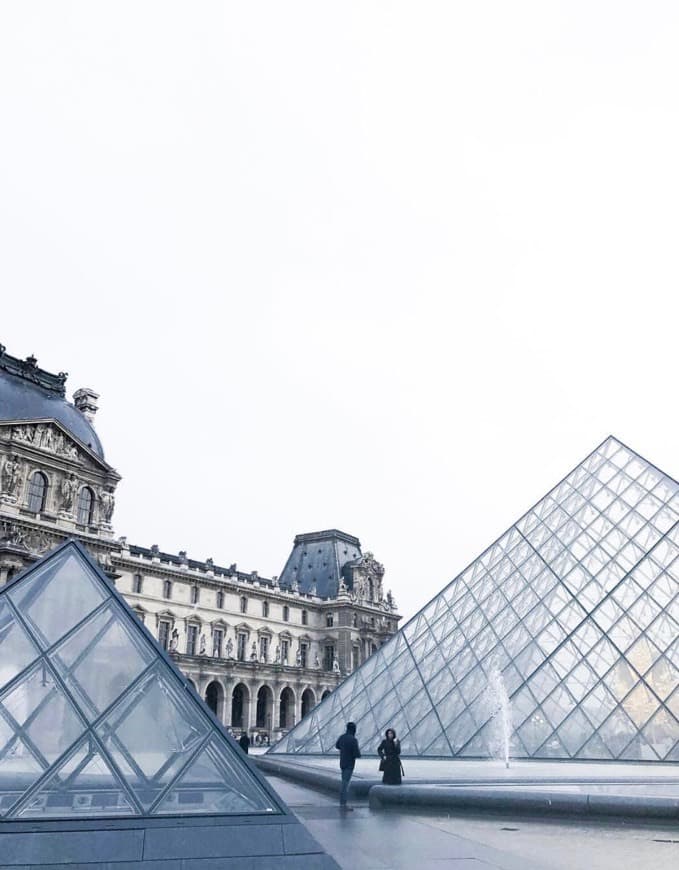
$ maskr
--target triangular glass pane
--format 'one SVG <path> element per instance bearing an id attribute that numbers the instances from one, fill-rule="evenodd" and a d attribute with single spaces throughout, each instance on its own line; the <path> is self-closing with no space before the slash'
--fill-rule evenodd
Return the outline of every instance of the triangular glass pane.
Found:
<path id="1" fill-rule="evenodd" d="M 21 733 L 30 744 L 33 752 L 45 766 L 54 762 L 82 735 L 85 725 L 55 679 L 46 662 L 42 661 L 36 665 L 0 697 L 0 711 L 15 733 Z"/>
<path id="2" fill-rule="evenodd" d="M 45 769 L 22 739 L 18 737 L 13 737 L 0 752 L 0 817 L 5 816 L 9 810 L 43 774 Z"/>
<path id="3" fill-rule="evenodd" d="M 125 788 L 98 746 L 89 736 L 85 736 L 81 742 L 59 766 L 55 768 L 35 792 L 11 813 L 10 817 L 33 820 L 66 817 L 129 816 L 138 814 Z"/>
<path id="4" fill-rule="evenodd" d="M 661 707 L 643 729 L 644 737 L 660 758 L 663 759 L 668 756 L 679 737 L 679 721 L 667 710 Z"/>
<path id="5" fill-rule="evenodd" d="M 102 581 L 96 577 L 83 556 L 74 547 L 68 546 L 37 565 L 18 583 L 12 586 L 8 594 L 14 605 L 33 630 L 39 643 L 45 647 L 51 646 L 104 601 L 108 594 Z"/>
<path id="6" fill-rule="evenodd" d="M 611 759 L 613 756 L 599 734 L 595 734 L 579 751 L 576 756 L 577 758 L 592 759 Z"/>
<path id="7" fill-rule="evenodd" d="M 70 690 L 78 699 L 89 719 L 95 719 L 132 683 L 154 658 L 152 651 L 129 627 L 118 606 L 112 602 L 91 617 L 53 651 L 50 657 L 60 675 Z M 107 676 L 105 680 L 100 679 L 104 671 Z"/>
<path id="8" fill-rule="evenodd" d="M 237 814 L 274 813 L 276 809 L 270 797 L 243 764 L 236 764 L 237 755 L 228 754 L 215 741 L 211 740 L 207 744 L 180 774 L 164 796 L 153 810 L 153 815 L 226 814 Z"/>
<path id="9" fill-rule="evenodd" d="M 182 693 L 161 669 L 157 667 L 146 675 L 117 703 L 95 729 L 104 747 L 116 763 L 141 804 L 148 809 L 161 792 L 202 744 L 209 730 L 207 720 L 187 699 L 187 693 Z"/>
<path id="10" fill-rule="evenodd" d="M 0 599 L 0 690 L 4 686 L 33 661 L 38 657 L 39 651 L 12 613 L 10 607 L 4 599 Z"/>

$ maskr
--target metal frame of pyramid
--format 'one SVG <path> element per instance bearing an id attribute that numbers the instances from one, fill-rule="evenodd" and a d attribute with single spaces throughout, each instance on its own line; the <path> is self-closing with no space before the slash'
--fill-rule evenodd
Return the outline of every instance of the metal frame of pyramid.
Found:
<path id="1" fill-rule="evenodd" d="M 496 690 L 498 678 L 508 697 L 511 720 L 511 754 L 516 757 L 600 760 L 679 761 L 679 484 L 611 435 L 424 607 L 404 627 L 269 751 L 273 753 L 321 753 L 331 750 L 346 721 L 355 721 L 363 747 L 376 746 L 387 726 L 397 729 L 404 755 L 484 758 L 496 755 L 503 737 Z"/>
<path id="2" fill-rule="evenodd" d="M 0 823 L 60 819 L 153 819 L 216 816 L 288 816 L 288 810 L 128 606 L 114 586 L 78 542 L 68 541 L 0 589 Z"/>

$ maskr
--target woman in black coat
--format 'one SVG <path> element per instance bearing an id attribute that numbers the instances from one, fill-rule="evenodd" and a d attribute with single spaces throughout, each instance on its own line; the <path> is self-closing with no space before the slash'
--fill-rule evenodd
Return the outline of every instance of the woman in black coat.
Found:
<path id="1" fill-rule="evenodd" d="M 400 758 L 400 742 L 396 737 L 394 729 L 390 728 L 385 732 L 385 737 L 378 747 L 377 751 L 381 759 L 380 768 L 383 772 L 383 783 L 388 784 L 397 785 L 401 784 L 402 778 L 402 770 Z"/>

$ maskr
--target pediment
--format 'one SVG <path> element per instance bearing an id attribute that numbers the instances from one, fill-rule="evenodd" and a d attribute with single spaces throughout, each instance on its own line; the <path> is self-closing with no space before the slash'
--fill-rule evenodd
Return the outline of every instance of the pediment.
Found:
<path id="1" fill-rule="evenodd" d="M 0 430 L 11 443 L 47 454 L 82 467 L 114 474 L 119 479 L 117 473 L 93 451 L 74 436 L 56 420 L 52 419 L 16 421 L 0 424 Z"/>

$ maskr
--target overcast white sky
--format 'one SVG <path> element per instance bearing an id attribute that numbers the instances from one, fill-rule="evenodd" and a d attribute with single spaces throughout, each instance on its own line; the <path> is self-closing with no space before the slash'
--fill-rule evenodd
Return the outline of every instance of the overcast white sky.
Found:
<path id="1" fill-rule="evenodd" d="M 280 573 L 296 533 L 336 526 L 353 534 L 387 566 L 386 580 L 406 616 L 424 603 L 610 432 L 677 477 L 677 299 L 679 216 L 679 5 L 675 2 L 495 2 L 327 0 L 254 2 L 4 0 L 0 9 L 0 339 L 14 355 L 36 354 L 47 369 L 70 371 L 69 389 L 90 385 L 102 394 L 97 426 L 109 461 L 125 476 L 117 492 L 116 531 L 133 541 L 270 574 Z"/>

